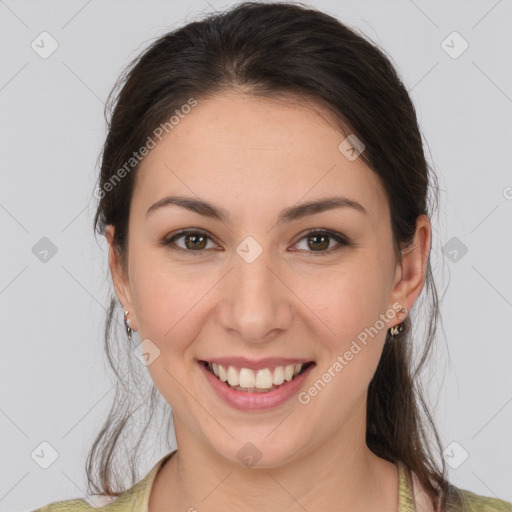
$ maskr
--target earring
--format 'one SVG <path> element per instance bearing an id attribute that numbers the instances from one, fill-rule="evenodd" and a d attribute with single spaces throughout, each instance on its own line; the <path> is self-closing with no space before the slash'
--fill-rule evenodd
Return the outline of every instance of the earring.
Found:
<path id="1" fill-rule="evenodd" d="M 130 319 L 127 318 L 129 312 L 127 309 L 124 313 L 124 322 L 128 337 L 129 340 L 132 341 L 132 334 L 134 331 L 135 330 L 130 327 Z"/>
<path id="2" fill-rule="evenodd" d="M 392 336 L 395 336 L 402 332 L 404 328 L 402 322 L 392 327 L 389 331 Z M 397 316 L 401 314 L 403 314 L 405 319 L 405 317 L 406 313 L 407 315 L 408 310 L 404 308 L 402 308 L 398 314 Z"/>

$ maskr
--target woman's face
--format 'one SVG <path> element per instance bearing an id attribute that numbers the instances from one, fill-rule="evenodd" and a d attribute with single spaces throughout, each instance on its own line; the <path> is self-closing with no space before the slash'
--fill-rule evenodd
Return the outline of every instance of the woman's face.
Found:
<path id="1" fill-rule="evenodd" d="M 128 272 L 124 275 L 111 252 L 111 262 L 117 293 L 148 354 L 148 369 L 156 386 L 172 408 L 178 444 L 191 441 L 239 466 L 252 454 L 256 466 L 274 467 L 312 451 L 324 442 L 364 442 L 367 389 L 378 364 L 387 329 L 399 323 L 398 310 L 410 307 L 422 289 L 421 256 L 411 261 L 407 278 L 393 251 L 389 205 L 376 175 L 340 145 L 345 138 L 319 105 L 315 111 L 291 102 L 286 105 L 229 92 L 199 102 L 148 154 L 138 172 L 129 219 Z M 225 369 L 235 357 L 248 359 L 246 366 L 261 370 L 259 384 L 273 377 L 277 362 L 260 362 L 264 357 L 316 363 L 296 384 L 295 379 L 267 395 L 228 390 L 230 398 L 242 397 L 237 406 L 217 393 L 218 386 L 229 386 L 205 371 L 200 361 L 224 360 Z M 203 206 L 201 212 L 171 204 L 150 208 L 168 196 L 180 196 L 207 203 L 225 216 L 219 221 L 210 208 Z M 331 198 L 345 198 L 360 206 L 298 209 L 301 205 Z M 348 246 L 331 236 L 307 233 L 314 229 L 329 231 L 348 241 Z M 183 234 L 167 245 L 163 244 L 184 229 L 198 230 L 207 236 Z M 280 399 L 272 403 L 272 393 Z"/>

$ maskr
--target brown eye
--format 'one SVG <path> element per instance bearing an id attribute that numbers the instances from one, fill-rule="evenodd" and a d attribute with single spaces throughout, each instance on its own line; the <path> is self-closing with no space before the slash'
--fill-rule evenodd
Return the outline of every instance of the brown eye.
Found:
<path id="1" fill-rule="evenodd" d="M 313 230 L 302 237 L 299 243 L 303 240 L 307 240 L 305 251 L 310 256 L 318 256 L 331 254 L 335 251 L 344 246 L 349 247 L 353 245 L 346 237 L 340 234 L 326 230 Z M 208 241 L 212 242 L 214 249 L 216 247 L 211 238 L 206 232 L 199 230 L 189 230 L 183 230 L 169 238 L 162 240 L 161 244 L 168 246 L 177 251 L 190 253 L 196 255 L 204 254 L 206 252 Z M 332 239 L 338 243 L 338 247 L 330 247 Z M 177 244 L 176 241 L 183 238 L 183 245 Z"/>
<path id="2" fill-rule="evenodd" d="M 323 234 L 315 234 L 307 237 L 308 239 L 308 244 L 309 248 L 316 250 L 317 249 L 328 249 L 330 242 L 330 236 Z"/>
<path id="3" fill-rule="evenodd" d="M 211 239 L 205 232 L 196 230 L 183 230 L 170 238 L 163 240 L 161 244 L 171 246 L 174 250 L 192 253 L 203 253 L 207 246 L 207 241 Z M 176 243 L 176 241 L 182 239 L 183 239 L 183 246 Z"/>
<path id="4" fill-rule="evenodd" d="M 203 249 L 206 247 L 206 243 L 207 237 L 201 234 L 188 234 L 183 236 L 185 242 L 185 246 L 189 249 L 194 250 L 199 249 Z"/>
<path id="5" fill-rule="evenodd" d="M 352 244 L 347 238 L 340 234 L 325 230 L 313 230 L 306 234 L 299 242 L 303 240 L 307 240 L 306 245 L 307 245 L 306 252 L 309 252 L 308 256 L 316 256 L 327 255 L 344 246 L 351 246 Z M 333 248 L 329 248 L 332 239 L 338 242 L 338 247 Z"/>

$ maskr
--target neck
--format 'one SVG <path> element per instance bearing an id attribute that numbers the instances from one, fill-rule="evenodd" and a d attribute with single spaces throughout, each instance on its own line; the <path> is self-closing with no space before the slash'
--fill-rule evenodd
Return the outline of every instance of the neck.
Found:
<path id="1" fill-rule="evenodd" d="M 363 439 L 340 435 L 328 445 L 320 445 L 280 466 L 273 468 L 248 468 L 234 465 L 219 456 L 207 446 L 179 436 L 183 426 L 175 417 L 175 428 L 179 448 L 159 472 L 153 486 L 149 504 L 149 512 L 159 512 L 165 510 L 195 510 L 207 509 L 213 511 L 239 508 L 247 511 L 276 510 L 336 510 L 342 512 L 361 512 L 370 510 L 393 511 L 398 510 L 398 473 L 397 466 L 376 456 L 367 447 Z"/>

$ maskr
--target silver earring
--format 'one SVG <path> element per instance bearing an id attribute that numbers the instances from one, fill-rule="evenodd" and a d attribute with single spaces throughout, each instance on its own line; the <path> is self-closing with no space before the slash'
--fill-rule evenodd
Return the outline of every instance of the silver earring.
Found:
<path id="1" fill-rule="evenodd" d="M 389 331 L 392 336 L 395 336 L 404 330 L 403 323 L 402 321 L 401 323 L 396 325 L 391 328 L 390 329 Z M 406 315 L 408 311 L 407 309 L 403 308 L 402 308 L 398 314 L 403 313 L 401 314 Z"/>
<path id="2" fill-rule="evenodd" d="M 132 341 L 132 334 L 134 331 L 130 326 L 130 319 L 127 318 L 129 312 L 127 309 L 124 313 L 124 322 L 128 337 L 129 340 Z"/>

